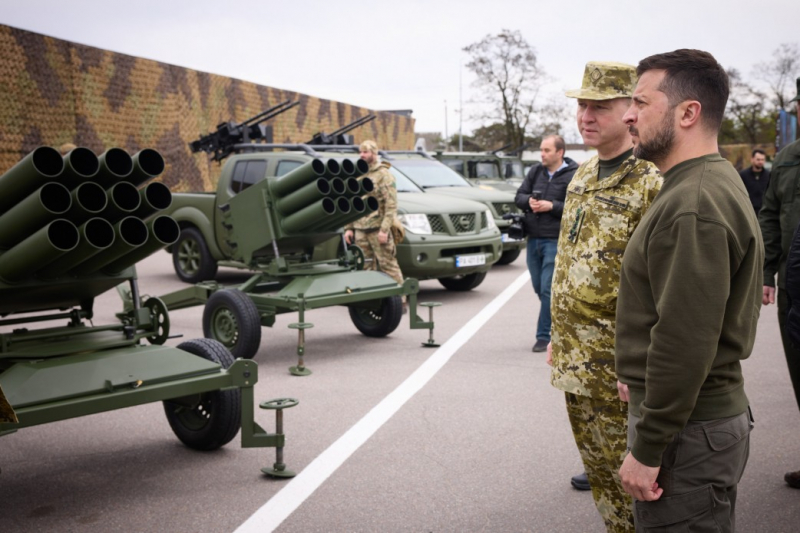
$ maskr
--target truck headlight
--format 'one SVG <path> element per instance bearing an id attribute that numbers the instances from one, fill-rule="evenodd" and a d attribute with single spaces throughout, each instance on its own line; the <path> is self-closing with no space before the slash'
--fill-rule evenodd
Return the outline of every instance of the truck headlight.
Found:
<path id="1" fill-rule="evenodd" d="M 405 228 L 409 231 L 416 234 L 432 234 L 432 229 L 430 224 L 426 215 L 422 214 L 399 214 L 398 218 Z"/>
<path id="2" fill-rule="evenodd" d="M 487 209 L 484 213 L 487 220 L 487 228 L 489 229 L 493 229 L 497 228 L 496 221 L 495 223 L 494 217 L 491 211 Z"/>

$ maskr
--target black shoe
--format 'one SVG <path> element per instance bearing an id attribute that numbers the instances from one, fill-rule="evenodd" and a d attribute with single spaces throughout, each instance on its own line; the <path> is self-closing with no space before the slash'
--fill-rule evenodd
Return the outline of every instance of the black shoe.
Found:
<path id="1" fill-rule="evenodd" d="M 588 479 L 587 474 L 584 472 L 571 478 L 571 484 L 575 489 L 585 491 L 591 490 L 591 488 Z"/>
<path id="2" fill-rule="evenodd" d="M 545 352 L 549 343 L 550 342 L 545 340 L 539 339 L 538 338 L 536 342 L 533 346 L 532 351 L 535 352 Z"/>
<path id="3" fill-rule="evenodd" d="M 785 474 L 784 478 L 788 485 L 793 488 L 800 489 L 800 471 L 793 472 L 789 472 Z"/>

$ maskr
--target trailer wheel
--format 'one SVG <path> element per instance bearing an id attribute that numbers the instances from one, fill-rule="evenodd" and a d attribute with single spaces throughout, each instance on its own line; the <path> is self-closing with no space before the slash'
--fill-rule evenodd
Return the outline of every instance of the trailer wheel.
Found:
<path id="1" fill-rule="evenodd" d="M 388 335 L 394 331 L 398 326 L 402 318 L 402 300 L 400 296 L 393 296 L 381 299 L 381 306 L 379 310 L 373 310 L 361 307 L 351 306 L 349 309 L 351 320 L 359 331 L 366 336 L 371 337 L 383 337 Z"/>
<path id="2" fill-rule="evenodd" d="M 261 325 L 258 311 L 253 301 L 244 293 L 238 290 L 221 290 L 212 294 L 205 306 L 202 320 L 204 337 L 221 342 L 230 351 L 234 358 L 252 359 L 259 349 L 261 341 Z"/>
<path id="3" fill-rule="evenodd" d="M 443 278 L 439 278 L 438 280 L 446 289 L 454 291 L 468 291 L 473 289 L 480 285 L 484 280 L 487 274 L 486 272 L 477 272 L 472 274 Z"/>
<path id="4" fill-rule="evenodd" d="M 241 392 L 239 388 L 212 391 L 164 401 L 163 403 L 167 420 L 178 439 L 190 448 L 202 451 L 216 450 L 231 441 L 238 434 L 241 424 Z M 214 362 L 227 369 L 234 362 L 234 358 L 226 348 L 218 342 L 210 339 L 195 339 L 181 343 L 177 348 Z"/>
<path id="5" fill-rule="evenodd" d="M 172 246 L 173 266 L 178 277 L 184 282 L 193 283 L 214 279 L 218 269 L 218 265 L 210 253 L 204 238 L 198 229 L 190 227 L 182 229 L 178 241 Z"/>
<path id="6" fill-rule="evenodd" d="M 509 250 L 502 253 L 500 258 L 497 262 L 498 265 L 506 265 L 511 263 L 515 261 L 519 256 L 521 252 L 521 249 L 514 250 Z"/>

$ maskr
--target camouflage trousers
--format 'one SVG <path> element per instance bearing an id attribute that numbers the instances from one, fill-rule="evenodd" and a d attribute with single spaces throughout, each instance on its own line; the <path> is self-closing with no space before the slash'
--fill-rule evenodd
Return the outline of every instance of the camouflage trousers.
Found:
<path id="1" fill-rule="evenodd" d="M 596 507 L 604 521 L 608 532 L 634 532 L 633 505 L 632 499 L 622 488 L 618 473 L 627 451 L 627 421 L 628 411 L 627 404 L 619 400 L 609 401 L 565 393 L 567 409 L 575 440 L 581 455 L 591 488 Z"/>
<path id="2" fill-rule="evenodd" d="M 384 244 L 379 243 L 378 238 L 379 231 L 371 232 L 366 232 L 359 230 L 355 230 L 355 244 L 359 246 L 364 252 L 366 261 L 365 270 L 375 270 L 383 272 L 395 279 L 399 284 L 403 284 L 403 277 L 396 259 L 396 246 L 390 231 L 388 241 Z"/>
<path id="3" fill-rule="evenodd" d="M 14 423 L 18 422 L 16 415 L 13 409 L 10 404 L 7 400 L 3 392 L 2 387 L 0 387 L 0 423 Z"/>

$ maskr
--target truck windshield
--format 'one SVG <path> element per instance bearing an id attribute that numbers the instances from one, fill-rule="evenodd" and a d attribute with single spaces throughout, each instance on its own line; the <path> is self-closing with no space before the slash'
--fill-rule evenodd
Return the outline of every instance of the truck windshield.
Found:
<path id="1" fill-rule="evenodd" d="M 423 192 L 419 187 L 394 166 L 389 169 L 395 178 L 397 191 L 400 192 L 407 192 L 416 193 Z"/>
<path id="2" fill-rule="evenodd" d="M 500 176 L 497 163 L 494 161 L 477 161 L 479 162 L 474 162 L 475 166 L 475 172 L 474 177 L 479 177 L 500 179 Z"/>
<path id="3" fill-rule="evenodd" d="M 398 168 L 406 175 L 418 185 L 424 188 L 447 187 L 470 187 L 471 185 L 461 176 L 446 165 L 437 161 L 425 160 L 398 160 L 392 160 L 393 168 Z"/>
<path id="4" fill-rule="evenodd" d="M 521 161 L 507 161 L 505 164 L 505 178 L 523 178 L 523 167 Z"/>

